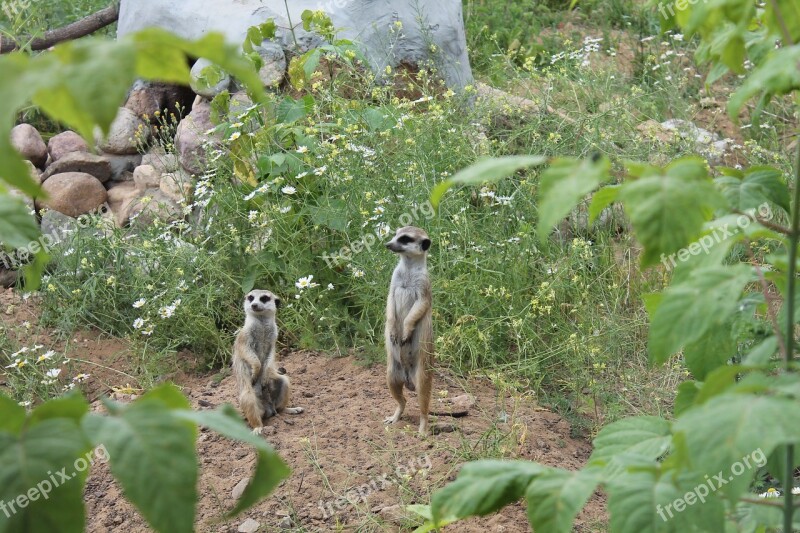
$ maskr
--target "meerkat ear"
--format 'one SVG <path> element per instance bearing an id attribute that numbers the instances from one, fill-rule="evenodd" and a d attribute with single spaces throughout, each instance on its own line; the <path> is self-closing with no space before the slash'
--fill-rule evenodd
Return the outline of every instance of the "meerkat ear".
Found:
<path id="1" fill-rule="evenodd" d="M 431 244 L 431 240 L 426 238 L 421 241 L 421 247 L 423 251 L 427 251 L 429 248 Z"/>
<path id="2" fill-rule="evenodd" d="M 281 302 L 281 300 L 279 298 L 275 297 L 274 300 L 276 308 L 280 308 Z"/>

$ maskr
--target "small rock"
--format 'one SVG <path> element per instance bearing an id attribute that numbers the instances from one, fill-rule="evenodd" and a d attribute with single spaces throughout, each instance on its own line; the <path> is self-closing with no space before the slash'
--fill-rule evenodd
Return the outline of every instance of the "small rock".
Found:
<path id="1" fill-rule="evenodd" d="M 139 225 L 148 225 L 152 224 L 154 220 L 159 219 L 167 223 L 179 220 L 183 217 L 181 208 L 170 198 L 165 195 L 159 190 L 153 189 L 147 191 L 132 201 L 122 210 L 121 219 L 123 225 L 129 222 Z"/>
<path id="2" fill-rule="evenodd" d="M 112 186 L 107 190 L 108 202 L 111 211 L 114 217 L 114 222 L 117 227 L 123 227 L 128 222 L 122 218 L 128 204 L 141 195 L 141 191 L 137 189 L 133 181 L 125 182 L 112 182 Z"/>
<path id="3" fill-rule="evenodd" d="M 233 489 L 231 495 L 234 500 L 239 500 L 246 488 L 249 482 L 249 478 L 244 478 L 237 483 L 237 484 Z"/>
<path id="4" fill-rule="evenodd" d="M 308 398 L 313 398 L 314 396 L 314 394 L 306 391 L 306 392 L 303 393 L 303 397 Z"/>
<path id="5" fill-rule="evenodd" d="M 111 178 L 112 170 L 110 162 L 105 158 L 86 152 L 72 152 L 66 154 L 50 165 L 42 175 L 42 181 L 46 180 L 52 175 L 70 172 L 80 172 L 89 174 L 98 179 L 101 183 L 105 183 Z"/>
<path id="6" fill-rule="evenodd" d="M 282 47 L 277 43 L 266 41 L 260 46 L 254 47 L 254 51 L 259 54 L 263 62 L 258 74 L 264 86 L 269 88 L 279 86 L 282 82 L 285 76 L 287 65 L 286 57 Z"/>
<path id="7" fill-rule="evenodd" d="M 398 523 L 404 520 L 405 516 L 402 506 L 398 504 L 388 506 L 381 508 L 378 512 L 379 515 L 386 520 L 389 521 Z"/>
<path id="8" fill-rule="evenodd" d="M 204 58 L 199 58 L 191 68 L 190 77 L 190 86 L 195 93 L 206 98 L 210 99 L 227 90 L 231 82 L 231 77 L 219 67 L 215 65 L 210 61 Z"/>
<path id="9" fill-rule="evenodd" d="M 213 408 L 214 406 L 215 405 L 206 400 L 202 399 L 201 399 L 199 400 L 198 401 L 198 405 L 200 405 L 202 407 L 209 408 Z"/>
<path id="10" fill-rule="evenodd" d="M 161 174 L 173 172 L 180 169 L 180 164 L 176 155 L 174 154 L 162 154 L 151 151 L 143 156 L 141 163 L 143 165 L 151 165 Z"/>
<path id="11" fill-rule="evenodd" d="M 232 94 L 230 98 L 229 107 L 229 122 L 237 122 L 242 120 L 238 116 L 248 111 L 247 110 L 253 105 L 252 99 L 248 96 L 246 92 L 241 91 Z"/>
<path id="12" fill-rule="evenodd" d="M 290 529 L 292 526 L 292 521 L 290 517 L 286 515 L 279 523 L 279 527 L 282 529 Z"/>
<path id="13" fill-rule="evenodd" d="M 260 523 L 250 518 L 249 517 L 246 521 L 239 525 L 237 531 L 240 533 L 254 533 L 260 528 Z"/>
<path id="14" fill-rule="evenodd" d="M 137 154 L 140 147 L 146 144 L 150 135 L 150 128 L 131 109 L 119 108 L 118 114 L 110 126 L 108 134 L 104 137 L 102 132 L 98 129 L 95 133 L 97 145 L 103 152 L 121 155 Z"/>
<path id="15" fill-rule="evenodd" d="M 138 166 L 142 164 L 142 156 L 138 154 L 124 155 L 105 153 L 101 156 L 108 161 L 111 167 L 111 180 L 118 181 L 128 181 L 133 180 L 132 171 Z"/>
<path id="16" fill-rule="evenodd" d="M 80 228 L 78 221 L 74 218 L 51 209 L 47 209 L 42 215 L 41 222 L 41 230 L 43 235 L 49 235 L 56 242 L 60 242 L 69 236 L 77 232 Z"/>
<path id="17" fill-rule="evenodd" d="M 161 181 L 161 174 L 152 166 L 143 164 L 135 168 L 133 172 L 133 180 L 137 189 L 141 191 L 152 188 L 158 188 Z"/>
<path id="18" fill-rule="evenodd" d="M 22 123 L 12 128 L 10 138 L 12 146 L 21 154 L 23 158 L 32 162 L 36 167 L 43 168 L 46 162 L 48 153 L 46 145 L 37 129 L 31 125 Z"/>
<path id="19" fill-rule="evenodd" d="M 181 202 L 190 203 L 194 187 L 194 181 L 189 173 L 181 169 L 178 171 L 164 174 L 161 178 L 160 183 L 160 190 L 165 194 L 177 202 Z"/>
<path id="20" fill-rule="evenodd" d="M 107 191 L 101 182 L 92 175 L 78 172 L 69 172 L 53 175 L 41 187 L 49 198 L 40 204 L 72 217 L 77 217 L 82 214 L 89 213 L 97 209 L 107 201 Z"/>
<path id="21" fill-rule="evenodd" d="M 52 160 L 51 164 L 57 161 L 68 153 L 77 152 L 89 152 L 89 148 L 87 143 L 81 136 L 74 132 L 68 130 L 52 137 L 48 142 L 48 151 L 49 155 Z"/>

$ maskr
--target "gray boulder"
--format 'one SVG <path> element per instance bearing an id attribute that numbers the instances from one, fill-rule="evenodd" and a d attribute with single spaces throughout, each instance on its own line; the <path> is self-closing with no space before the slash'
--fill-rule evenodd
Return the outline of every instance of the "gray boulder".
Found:
<path id="1" fill-rule="evenodd" d="M 206 134 L 214 125 L 211 119 L 211 106 L 207 101 L 201 100 L 195 104 L 191 112 L 178 126 L 174 144 L 181 166 L 189 172 L 196 175 L 204 172 L 207 164 L 206 159 L 207 143 L 215 144 L 219 142 L 219 136 L 215 134 Z"/>
<path id="2" fill-rule="evenodd" d="M 23 123 L 12 128 L 10 137 L 12 146 L 21 154 L 23 158 L 33 163 L 36 167 L 43 168 L 46 162 L 48 153 L 47 146 L 36 128 L 28 124 Z"/>
<path id="3" fill-rule="evenodd" d="M 286 73 L 287 65 L 286 55 L 281 45 L 277 43 L 265 41 L 262 45 L 254 48 L 262 60 L 262 65 L 259 71 L 259 77 L 265 87 L 277 87 L 282 83 Z"/>
<path id="4" fill-rule="evenodd" d="M 120 108 L 116 117 L 110 126 L 108 134 L 104 136 L 98 128 L 95 133 L 95 139 L 99 149 L 107 153 L 123 155 L 137 154 L 140 147 L 148 142 L 150 135 L 150 127 L 134 112 L 127 108 Z"/>
<path id="5" fill-rule="evenodd" d="M 222 71 L 208 60 L 204 58 L 199 58 L 192 67 L 190 74 L 190 86 L 195 93 L 209 99 L 213 98 L 229 88 L 231 81 L 231 76 Z"/>
<path id="6" fill-rule="evenodd" d="M 417 0 L 398 0 L 377 2 L 373 0 L 292 0 L 288 5 L 289 14 L 296 25 L 303 10 L 322 10 L 329 14 L 335 27 L 341 29 L 339 36 L 356 41 L 375 73 L 382 73 L 387 65 L 395 66 L 401 63 L 418 64 L 429 59 L 434 60 L 447 84 L 454 88 L 462 88 L 473 80 L 468 58 L 461 0 L 442 0 L 438 2 L 421 2 Z M 221 32 L 231 44 L 242 45 L 248 28 L 273 18 L 280 28 L 289 28 L 284 0 L 185 0 L 178 2 L 163 0 L 121 0 L 118 33 L 120 37 L 148 27 L 160 27 L 172 31 L 185 38 L 197 39 L 212 31 Z M 321 39 L 296 27 L 295 34 L 302 50 L 320 45 Z M 291 49 L 294 45 L 294 38 L 289 30 L 279 29 L 278 40 L 284 48 Z M 432 55 L 431 44 L 436 50 Z"/>
<path id="7" fill-rule="evenodd" d="M 106 158 L 86 152 L 72 152 L 65 155 L 50 165 L 42 175 L 41 179 L 44 181 L 56 174 L 71 172 L 80 172 L 90 174 L 96 178 L 102 183 L 108 182 L 112 175 L 112 168 L 110 162 Z"/>
<path id="8" fill-rule="evenodd" d="M 68 130 L 52 137 L 48 143 L 48 152 L 52 161 L 50 162 L 56 162 L 66 154 L 74 152 L 88 152 L 89 148 L 87 143 L 81 136 L 74 132 Z"/>
<path id="9" fill-rule="evenodd" d="M 180 168 L 180 163 L 176 155 L 163 153 L 149 152 L 142 157 L 141 165 L 149 165 L 155 168 L 158 172 L 162 173 L 174 172 Z"/>
<path id="10" fill-rule="evenodd" d="M 158 188 L 161 180 L 161 173 L 152 166 L 150 165 L 140 165 L 133 170 L 133 179 L 136 189 L 142 191 L 151 188 Z"/>
<path id="11" fill-rule="evenodd" d="M 72 217 L 77 217 L 82 214 L 89 213 L 97 209 L 107 201 L 107 192 L 102 183 L 92 175 L 78 172 L 69 172 L 53 175 L 43 183 L 42 189 L 48 196 L 47 200 L 37 202 L 37 209 L 44 207 L 50 208 Z"/>

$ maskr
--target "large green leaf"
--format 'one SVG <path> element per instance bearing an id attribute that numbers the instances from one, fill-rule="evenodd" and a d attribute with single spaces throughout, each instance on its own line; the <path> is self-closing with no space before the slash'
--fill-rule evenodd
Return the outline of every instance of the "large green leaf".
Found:
<path id="1" fill-rule="evenodd" d="M 723 365 L 736 354 L 736 344 L 733 337 L 730 322 L 709 328 L 696 341 L 685 344 L 683 353 L 686 366 L 695 378 L 702 381 L 708 373 Z"/>
<path id="2" fill-rule="evenodd" d="M 709 219 L 712 208 L 722 204 L 724 200 L 708 178 L 704 161 L 698 158 L 685 158 L 672 162 L 662 173 L 648 175 L 623 185 L 619 195 L 633 226 L 636 236 L 645 248 L 641 260 L 643 266 L 653 265 L 685 247 L 701 235 L 704 222 Z"/>
<path id="3" fill-rule="evenodd" d="M 605 156 L 596 158 L 581 160 L 569 158 L 556 159 L 543 173 L 541 177 L 538 214 L 537 233 L 541 240 L 546 239 L 552 229 L 588 194 L 609 178 L 610 162 Z"/>
<path id="4" fill-rule="evenodd" d="M 800 60 L 800 43 L 790 46 L 784 46 L 776 50 L 761 64 L 755 68 L 731 97 L 728 103 L 728 111 L 732 118 L 737 118 L 739 113 L 746 102 L 756 95 L 761 95 L 767 99 L 777 95 L 784 95 L 796 90 L 800 89 L 800 69 L 796 68 Z"/>
<path id="5" fill-rule="evenodd" d="M 694 271 L 682 283 L 669 287 L 652 316 L 648 340 L 648 348 L 651 360 L 661 363 L 686 345 L 697 341 L 712 328 L 718 327 L 726 322 L 736 310 L 739 297 L 746 284 L 753 280 L 752 268 L 746 265 L 736 265 L 704 268 Z M 700 361 L 696 361 L 697 368 L 701 367 Z M 702 353 L 696 353 L 697 357 L 703 357 Z"/>
<path id="6" fill-rule="evenodd" d="M 96 445 L 104 444 L 110 456 L 112 472 L 121 485 L 127 498 L 134 503 L 153 528 L 160 532 L 191 532 L 194 528 L 195 505 L 197 498 L 197 462 L 195 450 L 196 426 L 172 411 L 188 409 L 189 405 L 174 385 L 165 385 L 149 392 L 128 406 L 112 406 L 110 416 L 87 416 L 84 420 L 84 429 Z"/>
<path id="7" fill-rule="evenodd" d="M 261 437 L 253 434 L 243 423 L 238 413 L 228 404 L 215 411 L 204 411 L 200 412 L 191 410 L 175 411 L 175 416 L 209 428 L 226 437 L 255 446 L 257 458 L 254 475 L 230 515 L 233 516 L 250 507 L 271 493 L 283 479 L 287 478 L 290 473 L 290 469 L 269 444 Z"/>
<path id="8" fill-rule="evenodd" d="M 673 428 L 676 435 L 681 434 L 685 444 L 687 467 L 705 472 L 710 476 L 721 474 L 716 483 L 720 485 L 719 489 L 734 500 L 747 489 L 761 462 L 779 445 L 800 442 L 800 401 L 777 397 L 748 394 L 723 394 L 710 399 L 705 403 L 686 412 L 677 419 Z"/>
<path id="9" fill-rule="evenodd" d="M 590 458 L 590 462 L 604 462 L 609 460 L 614 456 L 622 454 L 629 454 L 653 460 L 662 456 L 669 448 L 671 440 L 670 433 L 670 423 L 662 418 L 654 416 L 636 416 L 622 419 L 607 425 L 601 430 L 593 441 L 594 449 Z"/>
<path id="10" fill-rule="evenodd" d="M 0 430 L 0 532 L 82 532 L 85 526 L 85 512 L 83 502 L 83 491 L 89 464 L 87 460 L 91 448 L 80 428 L 80 419 L 88 409 L 86 402 L 78 395 L 42 404 L 28 419 L 27 423 L 17 431 L 8 432 L 19 423 L 19 412 L 9 412 L 5 396 L 0 401 L 0 411 L 10 415 L 16 421 Z"/>
<path id="11" fill-rule="evenodd" d="M 542 156 L 507 156 L 495 158 L 484 158 L 458 172 L 453 176 L 438 184 L 431 193 L 430 202 L 437 209 L 443 195 L 452 187 L 457 184 L 472 185 L 499 180 L 506 177 L 523 168 L 541 165 L 547 162 L 547 158 Z"/>
<path id="12" fill-rule="evenodd" d="M 714 181 L 721 187 L 723 193 L 733 208 L 742 211 L 759 208 L 767 201 L 772 202 L 781 207 L 788 212 L 790 208 L 790 197 L 788 188 L 780 171 L 771 167 L 763 166 L 749 168 L 738 177 L 738 171 L 718 178 Z"/>
<path id="13" fill-rule="evenodd" d="M 456 480 L 433 494 L 431 504 L 434 522 L 447 518 L 464 518 L 470 516 L 483 516 L 496 511 L 508 504 L 521 499 L 534 477 L 546 471 L 548 467 L 525 461 L 482 460 L 465 464 L 462 468 Z"/>
<path id="14" fill-rule="evenodd" d="M 15 248 L 20 248 L 25 247 L 36 240 L 40 235 L 38 227 L 35 220 L 31 215 L 28 208 L 18 199 L 0 192 L 0 243 Z"/>
<path id="15" fill-rule="evenodd" d="M 528 507 L 528 518 L 536 533 L 570 533 L 573 529 L 573 523 L 576 517 L 596 488 L 600 481 L 600 476 L 597 470 L 589 468 L 576 471 L 568 471 L 560 469 L 550 469 L 533 478 L 525 494 Z"/>

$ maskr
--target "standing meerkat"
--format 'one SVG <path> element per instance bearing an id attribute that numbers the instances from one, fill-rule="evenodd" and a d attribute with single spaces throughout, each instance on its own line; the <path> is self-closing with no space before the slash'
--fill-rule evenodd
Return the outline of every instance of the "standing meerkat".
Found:
<path id="1" fill-rule="evenodd" d="M 400 255 L 400 260 L 393 273 L 389 290 L 386 312 L 385 341 L 387 352 L 387 379 L 390 392 L 398 405 L 393 415 L 384 420 L 387 425 L 397 422 L 403 413 L 406 403 L 403 393 L 404 384 L 411 391 L 418 390 L 420 413 L 419 434 L 428 434 L 428 417 L 432 382 L 433 346 L 432 313 L 432 295 L 426 260 L 431 241 L 424 230 L 410 225 L 397 230 L 396 235 L 385 245 L 389 250 Z"/>
<path id="2" fill-rule="evenodd" d="M 237 333 L 233 350 L 233 373 L 237 382 L 240 408 L 255 434 L 260 434 L 263 427 L 263 420 L 281 412 L 292 414 L 302 413 L 303 409 L 299 407 L 288 407 L 290 382 L 287 376 L 279 374 L 275 366 L 275 355 L 278 330 L 275 318 L 276 312 L 281 300 L 268 290 L 252 290 L 244 298 L 245 324 Z"/>

